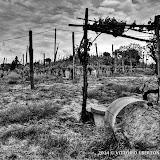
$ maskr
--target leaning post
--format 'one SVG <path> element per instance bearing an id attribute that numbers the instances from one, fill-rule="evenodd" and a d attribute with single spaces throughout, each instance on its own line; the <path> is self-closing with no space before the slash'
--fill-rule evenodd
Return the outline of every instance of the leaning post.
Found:
<path id="1" fill-rule="evenodd" d="M 34 74 L 33 61 L 33 54 L 32 41 L 32 32 L 30 29 L 29 34 L 29 49 L 30 63 L 30 75 L 31 89 L 34 89 Z"/>

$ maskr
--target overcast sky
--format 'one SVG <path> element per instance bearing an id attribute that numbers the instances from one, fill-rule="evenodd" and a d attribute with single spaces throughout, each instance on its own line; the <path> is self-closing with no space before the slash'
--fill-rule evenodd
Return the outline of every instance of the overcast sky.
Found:
<path id="1" fill-rule="evenodd" d="M 82 28 L 73 27 L 69 27 L 68 24 L 83 24 L 83 21 L 75 18 L 78 17 L 84 18 L 85 14 L 85 8 L 89 8 L 89 19 L 97 19 L 100 17 L 104 18 L 108 16 L 117 18 L 119 20 L 123 20 L 128 22 L 126 23 L 132 23 L 135 19 L 137 24 L 145 24 L 152 18 L 154 21 L 154 16 L 159 14 L 160 8 L 160 0 L 0 0 L 0 64 L 5 56 L 7 58 L 7 62 L 11 62 L 15 57 L 17 55 L 21 61 L 22 55 L 26 53 L 26 48 L 29 44 L 28 37 L 17 39 L 13 38 L 28 36 L 29 30 L 32 30 L 33 34 L 45 31 L 49 31 L 44 33 L 33 35 L 34 60 L 43 60 L 43 53 L 45 53 L 47 58 L 53 59 L 54 47 L 54 29 L 57 28 L 57 41 L 59 44 L 58 57 L 64 57 L 68 56 L 72 54 L 72 32 L 75 31 L 75 44 L 79 44 L 83 34 Z M 138 43 L 142 45 L 146 45 L 146 43 L 119 37 L 115 38 L 111 35 L 101 34 L 95 42 L 97 43 L 98 47 L 98 52 L 102 53 L 105 51 L 111 52 L 112 44 L 114 44 L 114 49 L 118 48 L 122 45 L 127 45 L 130 43 Z M 136 32 L 128 32 L 129 35 L 133 35 L 142 38 L 148 38 L 148 34 L 140 34 Z M 93 40 L 96 36 L 96 33 L 92 32 L 89 32 L 89 36 L 87 36 Z M 95 44 L 91 48 L 90 54 L 95 54 Z M 8 39 L 14 39 L 14 40 L 7 41 Z"/>

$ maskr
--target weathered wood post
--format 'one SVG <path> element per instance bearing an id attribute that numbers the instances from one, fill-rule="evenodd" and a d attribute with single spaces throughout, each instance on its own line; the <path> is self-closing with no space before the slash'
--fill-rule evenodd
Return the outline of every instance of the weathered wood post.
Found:
<path id="1" fill-rule="evenodd" d="M 99 58 L 98 54 L 97 43 L 95 43 L 96 50 L 97 60 L 97 68 L 98 66 L 97 73 L 97 77 L 99 77 Z"/>
<path id="2" fill-rule="evenodd" d="M 84 55 L 83 70 L 83 89 L 82 87 L 83 95 L 83 100 L 82 107 L 81 118 L 83 122 L 87 121 L 87 117 L 86 113 L 87 114 L 86 110 L 87 96 L 87 89 L 88 85 L 87 80 L 87 62 L 88 64 L 87 59 L 87 54 L 88 54 L 87 52 L 88 40 L 87 36 L 88 30 L 87 31 L 88 27 L 87 29 L 88 25 L 88 8 L 86 8 L 85 15 L 85 19 L 84 34 Z"/>
<path id="3" fill-rule="evenodd" d="M 23 67 L 24 65 L 24 53 L 23 55 Z"/>
<path id="4" fill-rule="evenodd" d="M 156 24 L 155 29 L 155 33 L 157 41 L 157 50 L 158 60 L 158 64 L 157 67 L 158 65 L 157 71 L 158 69 L 158 90 L 159 88 L 158 97 L 158 103 L 160 106 L 160 41 L 159 37 L 160 23 L 160 15 L 156 15 L 158 16 L 155 16 L 155 26 Z"/>
<path id="5" fill-rule="evenodd" d="M 54 51 L 54 63 L 55 65 L 56 57 L 56 49 L 57 51 L 56 44 L 56 27 L 55 29 L 55 38 Z"/>
<path id="6" fill-rule="evenodd" d="M 132 53 L 130 53 L 130 71 L 132 74 Z"/>
<path id="7" fill-rule="evenodd" d="M 5 57 L 4 57 L 2 70 L 3 70 L 3 74 L 4 73 L 5 67 L 4 68 L 5 61 Z"/>
<path id="8" fill-rule="evenodd" d="M 124 51 L 120 52 L 122 53 L 122 73 L 124 74 L 125 73 L 124 60 Z"/>
<path id="9" fill-rule="evenodd" d="M 45 52 L 43 55 L 43 63 L 45 69 Z"/>
<path id="10" fill-rule="evenodd" d="M 73 81 L 75 78 L 75 43 L 74 36 L 74 32 L 72 32 L 72 37 L 73 51 Z"/>
<path id="11" fill-rule="evenodd" d="M 117 72 L 116 63 L 117 63 L 116 60 L 116 52 L 114 56 L 114 61 L 112 65 L 113 73 L 116 73 Z M 114 47 L 112 43 L 112 59 L 113 57 L 114 51 Z"/>
<path id="12" fill-rule="evenodd" d="M 28 56 L 27 58 L 28 54 L 28 47 L 27 45 L 26 54 L 26 65 L 28 62 Z"/>
<path id="13" fill-rule="evenodd" d="M 30 29 L 29 34 L 29 49 L 30 63 L 30 75 L 31 89 L 34 89 L 34 74 L 33 61 L 33 54 L 32 41 L 32 32 Z"/>
<path id="14" fill-rule="evenodd" d="M 58 52 L 59 44 L 58 42 L 58 46 L 57 46 L 54 58 L 54 65 L 56 62 L 57 54 Z"/>

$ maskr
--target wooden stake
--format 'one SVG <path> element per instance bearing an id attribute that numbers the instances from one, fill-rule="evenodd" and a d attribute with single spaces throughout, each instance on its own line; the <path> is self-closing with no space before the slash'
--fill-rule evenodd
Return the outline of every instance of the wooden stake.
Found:
<path id="1" fill-rule="evenodd" d="M 58 52 L 59 44 L 58 42 L 58 46 L 57 46 L 54 58 L 54 65 L 56 62 L 57 54 Z"/>
<path id="2" fill-rule="evenodd" d="M 125 73 L 124 60 L 124 53 L 122 53 L 122 73 Z"/>
<path id="3" fill-rule="evenodd" d="M 113 49 L 114 51 L 113 43 L 112 45 L 112 59 L 113 57 Z"/>
<path id="4" fill-rule="evenodd" d="M 97 77 L 99 77 L 99 58 L 98 54 L 97 43 L 95 43 L 96 50 L 97 60 L 97 67 L 98 65 L 97 73 Z"/>
<path id="5" fill-rule="evenodd" d="M 31 89 L 34 89 L 34 74 L 33 61 L 33 54 L 32 41 L 32 32 L 30 29 L 29 34 L 29 51 L 30 55 L 29 53 L 30 57 L 30 77 L 31 85 Z"/>
<path id="6" fill-rule="evenodd" d="M 4 59 L 3 64 L 5 64 L 5 58 L 6 60 L 5 56 Z"/>
<path id="7" fill-rule="evenodd" d="M 157 42 L 157 49 L 158 55 L 157 53 L 158 57 L 158 66 L 157 64 L 158 68 L 157 67 L 158 70 L 158 90 L 159 88 L 158 97 L 158 103 L 160 107 L 160 41 L 159 37 L 160 23 L 160 16 L 158 15 L 159 16 L 155 16 L 155 24 L 156 26 L 155 31 Z"/>
<path id="8" fill-rule="evenodd" d="M 74 32 L 72 32 L 72 38 L 73 52 L 73 81 L 75 78 L 75 44 L 74 41 L 75 43 L 74 38 Z"/>
<path id="9" fill-rule="evenodd" d="M 57 51 L 56 46 L 56 27 L 55 29 L 55 39 L 54 52 L 54 63 L 55 65 L 56 57 L 56 49 Z"/>
<path id="10" fill-rule="evenodd" d="M 45 67 L 45 52 L 44 54 L 44 61 L 43 59 L 44 69 Z"/>
<path id="11" fill-rule="evenodd" d="M 114 73 L 118 72 L 117 71 L 117 53 L 115 51 L 114 60 Z M 112 58 L 114 53 L 114 47 L 112 43 Z"/>
<path id="12" fill-rule="evenodd" d="M 27 57 L 28 47 L 27 45 L 26 54 L 26 63 L 27 65 L 27 60 L 28 58 Z"/>
<path id="13" fill-rule="evenodd" d="M 132 54 L 130 52 L 130 72 L 132 72 Z"/>
<path id="14" fill-rule="evenodd" d="M 84 62 L 83 65 L 83 98 L 82 109 L 82 113 L 81 118 L 83 122 L 87 121 L 87 114 L 86 110 L 87 96 L 87 89 L 88 85 L 87 80 L 87 62 Z M 87 31 L 88 19 L 88 8 L 86 8 L 85 15 L 85 20 L 84 35 L 84 61 L 86 61 L 87 57 L 87 49 L 88 41 L 87 37 L 88 29 Z"/>
<path id="15" fill-rule="evenodd" d="M 24 65 L 24 53 L 23 55 L 23 67 Z"/>

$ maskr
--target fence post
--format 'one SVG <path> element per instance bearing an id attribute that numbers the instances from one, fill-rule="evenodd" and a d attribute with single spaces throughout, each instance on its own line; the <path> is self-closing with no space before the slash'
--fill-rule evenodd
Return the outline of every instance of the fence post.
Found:
<path id="1" fill-rule="evenodd" d="M 33 61 L 33 54 L 32 41 L 32 32 L 30 29 L 29 34 L 29 49 L 30 63 L 30 77 L 31 85 L 31 89 L 34 89 L 34 74 Z"/>

